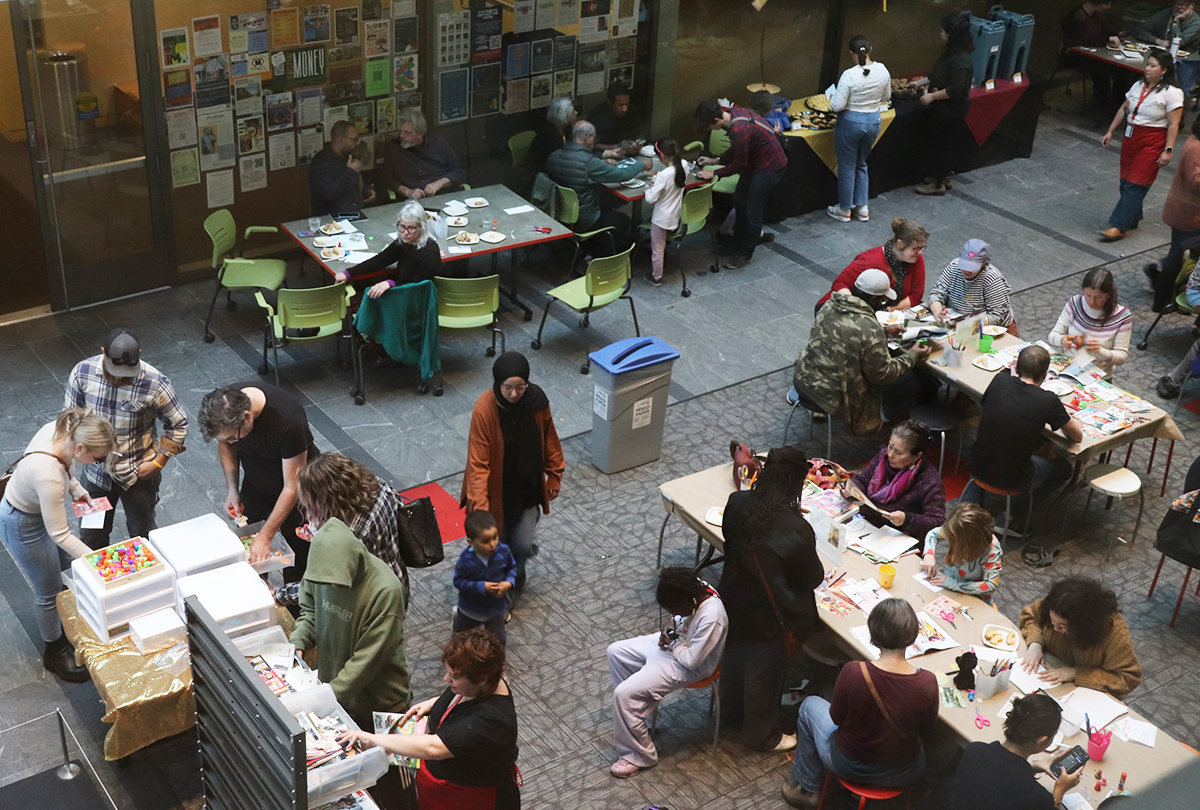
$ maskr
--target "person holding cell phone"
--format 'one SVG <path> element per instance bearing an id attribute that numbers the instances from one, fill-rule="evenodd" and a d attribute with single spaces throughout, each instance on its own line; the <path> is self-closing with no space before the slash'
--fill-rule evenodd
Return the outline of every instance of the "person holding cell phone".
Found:
<path id="1" fill-rule="evenodd" d="M 942 523 L 946 514 L 946 497 L 944 484 L 938 471 L 925 457 L 931 438 L 929 430 L 923 423 L 910 419 L 895 427 L 886 446 L 860 471 L 843 486 L 843 496 L 853 500 L 868 500 L 881 510 L 882 518 L 912 537 L 921 537 Z"/>

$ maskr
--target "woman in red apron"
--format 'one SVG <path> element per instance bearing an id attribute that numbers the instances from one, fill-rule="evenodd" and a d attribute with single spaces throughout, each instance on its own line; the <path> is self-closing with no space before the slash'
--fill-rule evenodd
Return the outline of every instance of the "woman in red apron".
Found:
<path id="1" fill-rule="evenodd" d="M 1109 228 L 1101 232 L 1103 241 L 1110 242 L 1123 238 L 1127 231 L 1134 229 L 1143 216 L 1143 201 L 1160 168 L 1169 163 L 1177 131 L 1182 117 L 1183 93 L 1175 83 L 1174 65 L 1169 53 L 1160 49 L 1152 49 L 1147 59 L 1143 80 L 1133 84 L 1101 143 L 1104 148 L 1108 146 L 1116 129 L 1124 124 L 1124 136 L 1121 144 L 1120 197 L 1109 219 Z"/>
<path id="2" fill-rule="evenodd" d="M 507 683 L 502 677 L 505 665 L 505 647 L 494 634 L 481 627 L 455 634 L 441 655 L 447 672 L 443 679 L 449 686 L 442 695 L 411 707 L 404 718 L 428 718 L 424 734 L 373 734 L 361 731 L 349 732 L 339 740 L 344 744 L 358 742 L 365 746 L 378 745 L 387 752 L 423 760 L 416 776 L 418 810 L 520 810 L 516 713 Z"/>

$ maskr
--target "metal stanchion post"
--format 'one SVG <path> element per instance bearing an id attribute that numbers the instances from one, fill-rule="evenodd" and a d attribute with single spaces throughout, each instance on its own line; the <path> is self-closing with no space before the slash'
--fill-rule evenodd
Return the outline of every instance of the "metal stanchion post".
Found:
<path id="1" fill-rule="evenodd" d="M 66 739 L 65 721 L 60 711 L 56 710 L 59 724 L 60 736 L 63 752 L 64 760 L 64 764 L 56 770 L 58 778 L 65 780 L 70 780 L 79 775 L 81 769 L 79 765 L 71 762 Z"/>

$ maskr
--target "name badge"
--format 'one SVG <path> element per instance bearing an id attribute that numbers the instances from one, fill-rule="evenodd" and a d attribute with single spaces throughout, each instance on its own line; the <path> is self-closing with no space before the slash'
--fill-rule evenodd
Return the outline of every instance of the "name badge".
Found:
<path id="1" fill-rule="evenodd" d="M 1132 136 L 1133 132 L 1133 125 L 1131 124 L 1126 127 L 1124 136 L 1127 138 Z"/>

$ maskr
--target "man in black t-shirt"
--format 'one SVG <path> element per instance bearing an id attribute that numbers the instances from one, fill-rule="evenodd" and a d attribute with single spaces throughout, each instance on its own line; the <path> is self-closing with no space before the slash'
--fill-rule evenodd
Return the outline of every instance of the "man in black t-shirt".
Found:
<path id="1" fill-rule="evenodd" d="M 1042 499 L 1070 477 L 1070 466 L 1065 460 L 1046 458 L 1036 454 L 1043 441 L 1043 427 L 1061 431 L 1073 444 L 1082 441 L 1082 430 L 1055 395 L 1041 388 L 1049 367 L 1049 353 L 1041 346 L 1029 346 L 1019 353 L 1014 374 L 999 373 L 988 386 L 983 398 L 983 411 L 968 463 L 971 480 L 962 494 L 962 501 L 982 504 L 984 493 L 976 478 L 995 488 L 1021 492 L 1036 491 L 1035 496 Z"/>
<path id="2" fill-rule="evenodd" d="M 606 152 L 620 149 L 624 143 L 635 140 L 640 137 L 639 122 L 630 114 L 631 98 L 630 88 L 620 82 L 615 82 L 606 89 L 606 101 L 599 104 L 588 113 L 587 120 L 595 126 L 597 133 L 596 149 Z M 636 154 L 637 149 L 626 150 L 628 154 Z"/>
<path id="3" fill-rule="evenodd" d="M 284 581 L 300 581 L 306 568 L 309 543 L 296 535 L 296 529 L 305 522 L 297 506 L 297 474 L 304 465 L 318 455 L 303 407 L 293 396 L 276 387 L 255 381 L 220 388 L 206 395 L 202 401 L 198 419 L 205 441 L 216 439 L 227 486 L 224 508 L 230 517 L 244 516 L 250 523 L 265 519 L 251 546 L 251 563 L 268 557 L 270 543 L 276 532 L 280 531 L 296 553 L 295 565 L 284 570 Z"/>

